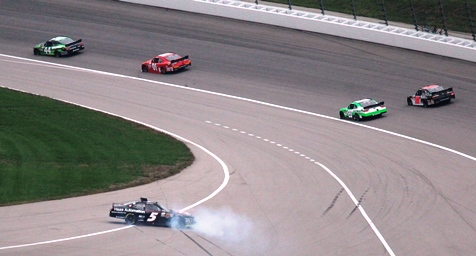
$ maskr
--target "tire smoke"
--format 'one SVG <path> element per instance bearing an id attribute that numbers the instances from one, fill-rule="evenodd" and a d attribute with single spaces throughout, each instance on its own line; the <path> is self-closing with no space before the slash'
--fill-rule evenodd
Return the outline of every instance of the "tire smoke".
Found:
<path id="1" fill-rule="evenodd" d="M 194 212 L 196 223 L 193 227 L 194 231 L 205 236 L 216 238 L 231 243 L 239 243 L 247 240 L 249 237 L 252 230 L 252 222 L 244 216 L 234 213 L 230 208 L 224 208 L 216 210 L 208 209 L 200 209 Z"/>

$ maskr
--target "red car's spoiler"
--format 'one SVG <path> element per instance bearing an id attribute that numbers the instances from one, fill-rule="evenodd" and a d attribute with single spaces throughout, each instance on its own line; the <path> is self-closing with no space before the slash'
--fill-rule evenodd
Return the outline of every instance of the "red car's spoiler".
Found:
<path id="1" fill-rule="evenodd" d="M 171 61 L 169 62 L 174 63 L 189 59 L 189 56 L 187 55 L 185 56 Z"/>

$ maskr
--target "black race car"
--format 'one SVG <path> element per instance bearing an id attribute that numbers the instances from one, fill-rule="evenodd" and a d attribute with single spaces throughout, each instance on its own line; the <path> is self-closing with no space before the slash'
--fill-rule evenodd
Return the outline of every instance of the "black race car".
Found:
<path id="1" fill-rule="evenodd" d="M 109 215 L 111 217 L 125 219 L 126 224 L 133 225 L 139 223 L 150 224 L 156 226 L 163 226 L 181 229 L 191 227 L 195 222 L 194 217 L 186 212 L 182 213 L 167 209 L 166 207 L 156 202 L 148 201 L 147 198 L 141 198 L 141 201 L 134 201 L 126 203 L 113 203 Z"/>
<path id="2" fill-rule="evenodd" d="M 436 84 L 431 84 L 433 85 L 428 85 L 421 88 L 417 90 L 415 94 L 407 97 L 407 104 L 410 106 L 415 105 L 419 105 L 425 107 L 441 103 L 449 103 L 453 99 L 455 99 L 455 95 L 454 91 L 452 87 L 446 88 Z"/>

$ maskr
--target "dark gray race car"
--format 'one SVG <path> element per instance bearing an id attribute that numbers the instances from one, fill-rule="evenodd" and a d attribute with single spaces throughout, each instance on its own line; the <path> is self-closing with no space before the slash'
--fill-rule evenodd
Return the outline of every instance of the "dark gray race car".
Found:
<path id="1" fill-rule="evenodd" d="M 149 224 L 156 226 L 165 226 L 180 229 L 191 227 L 195 222 L 194 217 L 188 213 L 169 210 L 164 206 L 156 202 L 148 201 L 147 198 L 141 198 L 141 201 L 134 201 L 126 203 L 113 203 L 109 215 L 111 217 L 125 219 L 126 224 L 133 225 L 139 223 Z"/>

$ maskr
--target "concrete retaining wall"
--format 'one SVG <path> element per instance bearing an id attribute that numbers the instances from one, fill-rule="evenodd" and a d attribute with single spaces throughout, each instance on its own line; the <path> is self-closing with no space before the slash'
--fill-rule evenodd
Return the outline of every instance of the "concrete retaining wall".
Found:
<path id="1" fill-rule="evenodd" d="M 424 52 L 475 62 L 476 62 L 476 42 L 470 40 L 416 31 L 404 28 L 390 26 L 386 26 L 382 24 L 360 21 L 315 13 L 309 12 L 289 10 L 284 8 L 262 5 L 257 5 L 253 3 L 228 0 L 120 0 L 126 2 L 172 9 L 217 16 L 230 18 L 308 31 L 381 44 Z"/>

